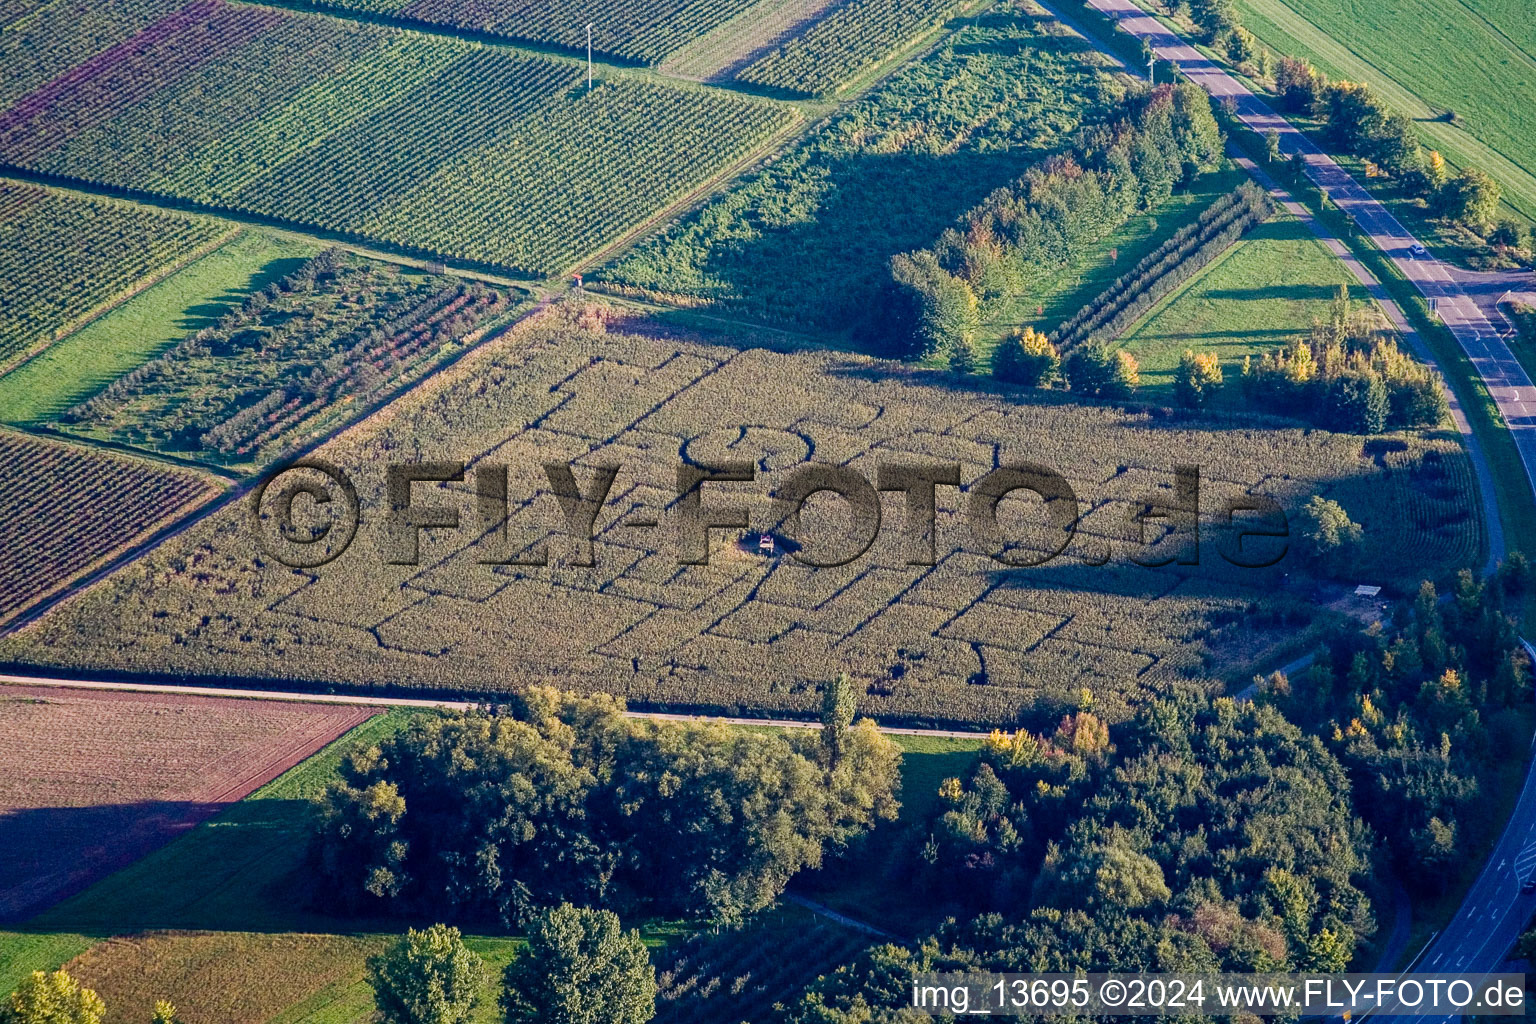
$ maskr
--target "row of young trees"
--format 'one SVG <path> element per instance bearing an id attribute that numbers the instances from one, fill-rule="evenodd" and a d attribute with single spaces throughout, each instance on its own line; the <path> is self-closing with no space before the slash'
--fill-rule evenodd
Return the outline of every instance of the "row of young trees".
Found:
<path id="1" fill-rule="evenodd" d="M 311 855 L 321 899 L 353 912 L 426 913 L 455 920 L 518 924 L 559 902 L 624 909 L 643 905 L 661 912 L 733 921 L 772 904 L 798 870 L 819 865 L 824 855 L 897 812 L 899 749 L 869 723 L 854 724 L 851 685 L 842 678 L 827 685 L 824 729 L 792 736 L 627 718 L 616 699 L 534 689 L 507 707 L 421 720 L 398 735 L 349 759 L 339 782 L 322 796 Z"/>
<path id="2" fill-rule="evenodd" d="M 1195 85 L 1160 86 L 1128 99 L 1124 118 L 1083 129 L 1070 153 L 1052 158 L 1031 170 L 1011 187 L 999 189 L 942 234 L 933 247 L 892 257 L 891 270 L 899 302 L 893 312 L 893 353 L 905 357 L 947 357 L 963 369 L 975 365 L 974 345 L 983 301 L 1024 293 L 1030 282 L 1079 258 L 1137 212 L 1151 208 L 1220 158 L 1222 141 L 1207 95 Z"/>

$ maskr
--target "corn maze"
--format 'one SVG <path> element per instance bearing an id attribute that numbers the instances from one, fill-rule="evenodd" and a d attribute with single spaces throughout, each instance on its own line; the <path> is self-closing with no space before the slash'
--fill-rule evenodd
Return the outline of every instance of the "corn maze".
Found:
<path id="1" fill-rule="evenodd" d="M 71 197 L 38 187 L 0 180 L 0 281 L 4 282 L 5 299 L 0 308 L 0 369 L 63 335 L 68 329 L 153 276 L 185 260 L 230 231 L 229 226 L 209 219 L 165 215 L 120 203 Z"/>
<path id="2" fill-rule="evenodd" d="M 170 517 L 214 496 L 218 489 L 206 478 L 192 473 L 0 430 L 0 464 L 7 468 L 0 480 L 0 620 L 7 617 L 37 597 L 47 593 Z"/>
<path id="3" fill-rule="evenodd" d="M 416 486 L 417 501 L 459 508 L 463 530 L 423 530 L 418 564 L 388 565 L 392 544 L 372 512 L 345 555 L 318 570 L 289 570 L 258 552 L 246 507 L 223 510 L 77 600 L 0 643 L 0 657 L 60 667 L 151 671 L 190 678 L 233 675 L 328 684 L 496 692 L 554 679 L 651 705 L 803 713 L 816 708 L 818 681 L 845 670 L 859 679 L 861 711 L 915 721 L 1048 724 L 1090 690 L 1096 711 L 1114 720 L 1179 679 L 1216 679 L 1289 640 L 1314 612 L 1302 567 L 1291 557 L 1268 569 L 1236 569 L 1219 556 L 1214 518 L 1230 498 L 1265 493 L 1292 510 L 1313 494 L 1337 495 L 1386 551 L 1414 543 L 1419 527 L 1395 513 L 1416 478 L 1366 452 L 1359 437 L 1232 423 L 1212 432 L 1208 423 L 1073 403 L 1048 391 L 1004 399 L 956 389 L 949 377 L 851 356 L 738 350 L 605 318 L 603 310 L 556 308 L 472 355 L 319 452 L 353 475 L 365 511 L 381 507 L 386 464 L 450 459 L 509 466 L 509 512 L 504 532 L 476 526 L 475 483 Z M 887 495 L 883 528 L 866 554 L 839 568 L 808 568 L 778 549 L 763 555 L 755 532 L 715 531 L 709 565 L 683 565 L 668 523 L 680 458 L 700 462 L 751 459 L 762 471 L 751 485 L 719 485 L 707 501 L 746 504 L 756 530 L 776 528 L 771 493 L 786 471 L 807 461 L 851 466 L 872 480 L 882 463 L 960 463 L 967 486 L 996 465 L 1022 459 L 1057 469 L 1078 493 L 1080 520 L 1063 556 L 1034 568 L 1006 568 L 967 529 L 956 489 L 938 488 L 936 565 L 909 565 L 900 495 Z M 1132 561 L 1144 542 L 1133 514 L 1171 489 L 1176 464 L 1197 464 L 1206 529 L 1199 564 L 1146 568 Z M 573 460 L 579 478 L 601 463 L 621 467 L 595 528 L 594 569 L 573 565 L 541 465 Z M 999 506 L 1019 551 L 1053 546 L 1027 500 Z M 1448 468 L 1441 499 L 1476 535 L 1475 494 Z M 840 530 L 842 502 L 808 505 L 806 539 Z M 1464 549 L 1445 548 L 1447 563 L 1421 566 L 1426 575 L 1454 569 Z M 543 544 L 548 565 L 511 565 Z M 1451 448 L 1434 457 L 1449 468 L 1463 458 Z M 1406 461 L 1426 442 L 1403 440 Z"/>
<path id="4" fill-rule="evenodd" d="M 796 120 L 797 114 L 781 105 L 683 85 L 665 86 L 613 72 L 589 92 L 580 63 L 372 25 L 220 0 L 132 0 L 110 17 L 88 10 L 75 20 L 58 16 L 52 6 L 8 29 L 0 40 L 0 58 L 20 62 L 0 101 L 0 162 L 101 186 L 130 189 L 388 243 L 418 255 L 472 260 L 517 273 L 543 275 L 562 270 L 698 187 Z"/>

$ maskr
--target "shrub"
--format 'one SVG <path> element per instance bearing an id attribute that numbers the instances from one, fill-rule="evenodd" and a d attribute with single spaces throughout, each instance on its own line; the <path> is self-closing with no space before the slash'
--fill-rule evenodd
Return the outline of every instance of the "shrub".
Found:
<path id="1" fill-rule="evenodd" d="M 388 950 L 369 959 L 367 968 L 381 1024 L 462 1024 L 469 1020 L 477 1002 L 485 971 L 481 958 L 467 948 L 458 929 L 438 924 L 421 931 L 412 929 Z"/>
<path id="2" fill-rule="evenodd" d="M 1175 376 L 1175 393 L 1180 404 L 1190 409 L 1204 406 L 1220 387 L 1223 381 L 1223 375 L 1215 353 L 1196 354 L 1190 350 L 1186 350 L 1181 357 Z"/>
<path id="3" fill-rule="evenodd" d="M 1029 326 L 1004 339 L 993 354 L 993 375 L 1001 381 L 1029 387 L 1049 387 L 1060 375 L 1061 361 L 1059 354 L 1046 335 Z"/>

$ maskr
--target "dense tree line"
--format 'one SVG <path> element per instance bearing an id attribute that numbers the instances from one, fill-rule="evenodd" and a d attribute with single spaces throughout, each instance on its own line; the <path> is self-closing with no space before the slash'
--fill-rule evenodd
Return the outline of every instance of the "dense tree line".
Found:
<path id="1" fill-rule="evenodd" d="M 869 723 L 852 726 L 846 680 L 829 684 L 827 726 L 792 737 L 735 730 L 716 724 L 687 725 L 626 718 L 616 700 L 534 689 L 509 707 L 418 721 L 398 736 L 354 756 L 322 799 L 312 855 L 325 898 L 353 911 L 375 908 L 513 925 L 558 902 L 623 908 L 643 903 L 670 912 L 730 921 L 772 904 L 796 871 L 819 865 L 824 855 L 895 812 L 899 751 Z"/>
<path id="2" fill-rule="evenodd" d="M 906 1022 L 911 972 L 933 970 L 1026 971 L 1342 971 L 1377 924 L 1362 885 L 1371 869 L 1372 832 L 1353 810 L 1350 773 L 1325 743 L 1286 719 L 1277 707 L 1187 692 L 1149 702 L 1131 721 L 1111 729 L 1086 709 L 1066 716 L 1051 735 L 993 733 L 967 777 L 944 780 L 929 826 L 902 882 L 958 913 L 913 946 L 881 946 L 823 976 L 779 1017 L 783 1024 L 856 1024 Z"/>
<path id="3" fill-rule="evenodd" d="M 1308 62 L 1299 58 L 1281 57 L 1274 70 L 1275 90 L 1288 110 L 1313 116 L 1323 121 L 1326 140 L 1337 149 L 1371 162 L 1382 172 L 1397 180 L 1411 193 L 1423 199 L 1431 213 L 1476 230 L 1495 242 L 1513 248 L 1528 248 L 1529 234 L 1514 221 L 1499 221 L 1498 211 L 1503 192 L 1497 182 L 1480 170 L 1468 167 L 1453 177 L 1440 152 L 1423 148 L 1408 116 L 1390 111 L 1378 94 L 1366 83 L 1331 81 Z"/>
<path id="4" fill-rule="evenodd" d="M 962 217 L 959 225 L 945 231 L 931 248 L 895 256 L 890 266 L 898 300 L 891 316 L 891 354 L 913 357 L 947 356 L 972 361 L 980 302 L 1026 291 L 1030 282 L 1082 256 L 1135 213 L 1153 207 L 1221 157 L 1221 137 L 1206 92 L 1188 83 L 1155 88 L 1128 99 L 1124 118 L 1083 129 L 1070 152 L 1046 160 L 1009 187 L 999 189 Z"/>
<path id="5" fill-rule="evenodd" d="M 1342 629 L 1329 636 L 1308 671 L 1293 682 L 1277 676 L 1267 681 L 1268 699 L 1324 736 L 1352 777 L 1361 814 L 1384 837 L 1405 880 L 1423 891 L 1439 892 L 1464 848 L 1465 817 L 1495 759 L 1509 754 L 1506 709 L 1530 700 L 1529 662 L 1520 645 L 1516 615 L 1533 579 L 1525 558 L 1512 554 L 1486 582 L 1462 571 L 1448 600 L 1441 600 L 1432 583 L 1424 582 L 1412 603 L 1401 605 L 1387 624 L 1367 630 Z"/>
<path id="6" fill-rule="evenodd" d="M 1291 346 L 1263 354 L 1257 362 L 1245 356 L 1241 379 L 1244 396 L 1254 408 L 1310 420 L 1336 432 L 1377 433 L 1384 430 L 1435 427 L 1448 415 L 1448 402 L 1437 372 L 1400 351 L 1373 309 L 1355 306 L 1342 287 L 1332 304 L 1328 318 L 1315 323 L 1308 339 L 1297 339 Z"/>

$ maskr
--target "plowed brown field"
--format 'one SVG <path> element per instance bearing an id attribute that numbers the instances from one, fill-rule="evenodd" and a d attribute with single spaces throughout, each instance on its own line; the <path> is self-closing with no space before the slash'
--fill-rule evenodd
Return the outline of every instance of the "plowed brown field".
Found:
<path id="1" fill-rule="evenodd" d="M 367 707 L 0 686 L 0 921 L 21 920 L 146 853 L 272 779 L 377 712 Z"/>

